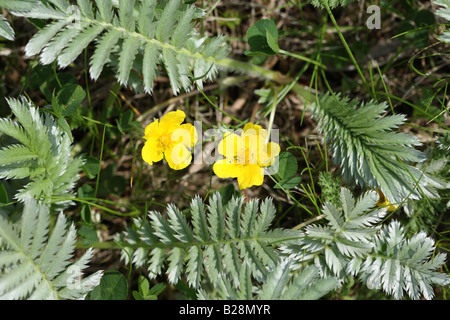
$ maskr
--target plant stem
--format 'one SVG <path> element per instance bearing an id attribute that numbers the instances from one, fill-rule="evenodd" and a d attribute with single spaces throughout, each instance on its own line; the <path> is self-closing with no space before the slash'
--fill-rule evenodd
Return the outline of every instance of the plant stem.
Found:
<path id="1" fill-rule="evenodd" d="M 280 48 L 279 53 L 284 55 L 293 57 L 300 60 L 313 64 L 324 69 L 326 69 L 326 66 L 321 63 L 317 61 L 306 57 L 298 54 L 292 53 L 281 49 Z"/>
<path id="2" fill-rule="evenodd" d="M 104 145 L 105 141 L 106 130 L 106 126 L 104 126 L 103 131 L 101 149 L 99 163 L 99 167 L 97 175 L 96 185 L 95 188 L 94 197 L 98 197 L 97 196 L 99 185 L 101 170 L 101 166 L 103 154 Z"/>
<path id="3" fill-rule="evenodd" d="M 90 248 L 101 249 L 121 249 L 121 247 L 114 241 L 107 241 L 97 242 L 87 245 L 84 244 L 80 241 L 76 243 L 76 249 L 86 249 Z"/>
<path id="4" fill-rule="evenodd" d="M 363 85 L 366 87 L 367 91 L 373 95 L 372 91 L 369 86 L 357 62 L 353 54 L 344 37 L 341 31 L 327 2 L 325 0 L 325 3 L 326 9 L 339 36 L 350 58 L 363 82 Z"/>
<path id="5" fill-rule="evenodd" d="M 317 216 L 302 223 L 298 225 L 291 229 L 295 230 L 298 230 L 304 227 L 309 224 L 322 219 L 326 216 L 323 214 L 318 216 Z"/>

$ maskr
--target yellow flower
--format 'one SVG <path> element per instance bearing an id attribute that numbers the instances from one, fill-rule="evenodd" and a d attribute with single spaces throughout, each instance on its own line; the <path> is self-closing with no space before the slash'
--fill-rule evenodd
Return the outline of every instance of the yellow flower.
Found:
<path id="1" fill-rule="evenodd" d="M 381 191 L 382 190 L 377 189 L 377 190 L 379 194 L 379 199 L 376 204 L 379 207 L 384 207 L 388 210 L 386 211 L 395 211 L 397 208 L 398 210 L 398 205 L 394 205 L 386 199 L 384 195 Z"/>
<path id="2" fill-rule="evenodd" d="M 164 158 L 172 169 L 181 170 L 187 167 L 192 162 L 192 155 L 188 148 L 192 148 L 198 139 L 196 130 L 194 126 L 190 124 L 182 124 L 186 116 L 183 111 L 178 110 L 170 112 L 163 116 L 160 120 L 156 120 L 148 125 L 145 129 L 145 134 L 143 138 L 146 140 L 145 144 L 142 150 L 142 154 L 143 160 L 151 165 L 155 162 L 161 161 Z"/>
<path id="3" fill-rule="evenodd" d="M 268 135 L 267 131 L 263 129 L 258 125 L 254 125 L 248 122 L 244 127 L 242 134 L 240 136 L 233 133 L 227 133 L 219 144 L 218 148 L 218 152 L 226 158 L 219 160 L 214 163 L 213 168 L 214 173 L 220 178 L 237 178 L 240 190 L 249 188 L 253 186 L 258 186 L 262 184 L 264 179 L 264 168 L 272 165 L 275 161 L 275 157 L 279 155 L 280 151 L 280 146 L 275 142 L 266 143 L 266 139 Z"/>

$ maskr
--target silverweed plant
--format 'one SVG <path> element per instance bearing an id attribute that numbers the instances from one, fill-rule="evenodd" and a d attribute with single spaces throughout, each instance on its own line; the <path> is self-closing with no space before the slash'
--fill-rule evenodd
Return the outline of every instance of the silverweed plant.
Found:
<path id="1" fill-rule="evenodd" d="M 283 1 L 265 6 L 263 2 L 155 0 L 0 0 L 0 67 L 2 71 L 0 122 L 0 299 L 179 300 L 447 299 L 446 287 L 450 282 L 447 265 L 449 188 L 448 42 L 449 2 L 444 0 L 424 3 L 379 1 L 381 28 L 367 28 L 364 18 L 369 2 L 315 0 L 308 3 Z"/>

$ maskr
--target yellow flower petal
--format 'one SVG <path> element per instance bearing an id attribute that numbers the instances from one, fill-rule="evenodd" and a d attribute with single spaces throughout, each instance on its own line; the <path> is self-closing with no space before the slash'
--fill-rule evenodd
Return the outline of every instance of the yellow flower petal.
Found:
<path id="1" fill-rule="evenodd" d="M 379 200 L 376 205 L 379 207 L 384 208 L 382 207 L 386 208 L 387 211 L 395 211 L 398 207 L 398 205 L 395 205 L 391 204 L 388 200 L 384 199 L 384 201 L 381 201 Z"/>
<path id="2" fill-rule="evenodd" d="M 159 135 L 159 122 L 160 121 L 156 120 L 151 123 L 145 128 L 145 133 L 144 137 L 147 141 L 152 136 Z"/>
<path id="3" fill-rule="evenodd" d="M 377 188 L 377 191 L 379 195 L 379 198 L 376 204 L 379 207 L 385 207 L 387 211 L 395 211 L 399 207 L 398 205 L 394 205 L 386 199 L 382 191 Z"/>
<path id="4" fill-rule="evenodd" d="M 280 146 L 275 142 L 266 143 L 266 139 L 268 135 L 267 131 L 261 128 L 261 126 L 248 123 L 244 126 L 243 133 L 239 136 L 233 133 L 227 133 L 224 138 L 219 144 L 218 148 L 218 152 L 227 158 L 218 161 L 214 164 L 213 169 L 216 175 L 221 178 L 237 178 L 239 186 L 241 190 L 260 185 L 264 182 L 264 167 L 272 165 L 275 161 L 275 157 L 279 155 L 280 151 Z"/>
<path id="5" fill-rule="evenodd" d="M 279 155 L 280 151 L 280 147 L 277 143 L 271 142 L 268 143 L 263 145 L 263 147 L 259 150 L 258 155 L 258 164 L 261 166 L 266 167 L 271 165 L 275 162 L 275 158 Z"/>
<path id="6" fill-rule="evenodd" d="M 233 133 L 227 133 L 218 146 L 218 152 L 228 158 L 233 158 L 237 156 L 238 151 L 244 147 L 243 141 L 240 136 L 237 135 Z"/>
<path id="7" fill-rule="evenodd" d="M 198 141 L 198 136 L 196 128 L 191 124 L 182 124 L 178 130 L 177 131 L 181 129 L 184 130 L 182 137 L 183 137 L 182 142 L 186 147 L 193 147 Z"/>
<path id="8" fill-rule="evenodd" d="M 155 162 L 161 161 L 163 158 L 163 151 L 160 147 L 158 141 L 154 138 L 150 138 L 150 139 L 146 141 L 143 148 L 142 149 L 142 156 L 143 160 L 151 165 Z"/>
<path id="9" fill-rule="evenodd" d="M 161 130 L 162 131 L 168 133 L 168 132 L 172 132 L 178 128 L 184 120 L 186 116 L 184 112 L 180 110 L 176 110 L 178 111 L 173 111 L 169 112 L 160 119 L 159 126 Z"/>
<path id="10" fill-rule="evenodd" d="M 255 125 L 251 123 L 247 123 L 244 127 L 242 136 L 249 135 L 254 135 L 261 136 L 262 139 L 265 140 L 268 134 L 266 130 L 262 129 L 262 127 L 258 125 Z"/>
<path id="11" fill-rule="evenodd" d="M 264 170 L 259 165 L 255 164 L 249 164 L 244 166 L 243 166 L 241 174 L 237 177 L 240 190 L 243 190 L 249 188 L 253 186 L 261 186 L 264 180 Z"/>
<path id="12" fill-rule="evenodd" d="M 166 149 L 164 153 L 164 156 L 169 165 L 169 167 L 175 170 L 181 170 L 187 167 L 191 163 L 192 159 L 192 155 L 190 151 L 181 143 L 177 143 L 174 147 L 170 149 Z"/>
<path id="13" fill-rule="evenodd" d="M 223 159 L 216 161 L 213 166 L 213 170 L 216 175 L 220 178 L 235 178 L 241 175 L 243 166 L 230 159 Z"/>

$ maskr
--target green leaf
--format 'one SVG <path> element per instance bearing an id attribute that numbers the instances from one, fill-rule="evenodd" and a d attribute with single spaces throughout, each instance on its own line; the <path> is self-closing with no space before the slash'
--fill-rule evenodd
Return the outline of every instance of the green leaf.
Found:
<path id="1" fill-rule="evenodd" d="M 92 156 L 87 156 L 85 162 L 86 160 L 86 162 L 82 168 L 83 168 L 83 170 L 89 179 L 92 179 L 96 177 L 98 173 L 99 169 L 99 160 L 96 158 Z"/>
<path id="2" fill-rule="evenodd" d="M 424 9 L 425 10 L 420 10 L 416 15 L 414 19 L 414 21 L 417 27 L 420 27 L 434 25 L 436 22 L 436 20 L 433 13 L 431 11 Z"/>
<path id="3" fill-rule="evenodd" d="M 124 40 L 123 45 L 122 51 L 119 58 L 118 73 L 118 78 L 119 82 L 123 85 L 127 84 L 130 76 L 130 72 L 132 68 L 132 66 L 141 44 L 138 38 L 129 37 Z"/>
<path id="4" fill-rule="evenodd" d="M 126 278 L 118 271 L 114 270 L 107 270 L 104 274 L 98 286 L 94 290 L 90 292 L 89 297 L 88 295 L 89 300 L 126 300 L 128 292 L 128 287 Z"/>
<path id="5" fill-rule="evenodd" d="M 46 65 L 42 65 L 38 64 L 31 69 L 30 76 L 29 87 L 34 90 L 38 89 L 44 94 L 47 101 L 51 101 L 56 98 L 55 96 L 62 87 L 61 83 L 62 84 L 66 85 L 70 83 L 73 84 L 77 84 L 78 82 L 77 78 L 72 75 L 72 74 L 64 72 L 55 74 L 53 70 L 52 66 Z"/>
<path id="6" fill-rule="evenodd" d="M 435 11 L 435 14 L 439 16 L 448 21 L 450 21 L 450 3 L 446 0 L 435 0 L 432 2 L 436 5 L 441 6 L 438 10 Z M 438 39 L 444 42 L 449 43 L 450 43 L 450 33 L 448 27 L 439 37 Z"/>
<path id="7" fill-rule="evenodd" d="M 14 40 L 14 31 L 4 17 L 0 17 L 0 36 L 12 41 Z"/>
<path id="8" fill-rule="evenodd" d="M 247 31 L 247 41 L 251 49 L 245 52 L 246 55 L 275 55 L 279 51 L 278 42 L 278 30 L 275 24 L 272 20 L 264 19 L 256 21 Z"/>
<path id="9" fill-rule="evenodd" d="M 163 283 L 159 283 L 153 287 L 151 289 L 149 283 L 149 282 L 146 277 L 140 275 L 138 279 L 138 290 L 140 291 L 133 291 L 132 294 L 136 301 L 137 300 L 157 300 L 159 295 L 166 287 L 167 286 Z"/>
<path id="10" fill-rule="evenodd" d="M 96 230 L 95 229 L 93 225 L 88 224 L 84 224 L 78 228 L 78 234 L 80 237 L 84 246 L 89 246 L 99 241 Z"/>
<path id="11" fill-rule="evenodd" d="M 290 177 L 278 182 L 274 187 L 274 189 L 291 189 L 295 187 L 301 182 L 302 178 L 297 176 L 293 176 L 295 177 Z"/>
<path id="12" fill-rule="evenodd" d="M 67 135 L 70 139 L 72 142 L 73 140 L 73 138 L 70 126 L 67 121 L 63 118 L 62 117 L 57 119 L 59 120 L 57 121 L 60 127 Z"/>
<path id="13" fill-rule="evenodd" d="M 105 27 L 101 25 L 95 25 L 88 28 L 84 29 L 81 33 L 77 35 L 69 45 L 58 58 L 58 65 L 62 68 L 69 66 L 81 53 L 99 34 L 103 31 Z"/>
<path id="14" fill-rule="evenodd" d="M 84 222 L 90 223 L 92 222 L 91 215 L 91 210 L 90 205 L 86 204 L 83 204 L 81 211 L 81 216 Z"/>
<path id="15" fill-rule="evenodd" d="M 145 298 L 137 291 L 133 291 L 132 294 L 136 301 L 137 300 L 145 300 Z"/>
<path id="16" fill-rule="evenodd" d="M 158 284 L 154 286 L 148 291 L 148 295 L 158 296 L 159 295 L 165 290 L 166 286 L 166 284 L 164 283 L 158 283 Z"/>
<path id="17" fill-rule="evenodd" d="M 222 63 L 230 51 L 224 36 L 203 40 L 195 30 L 196 20 L 204 15 L 203 10 L 193 5 L 186 5 L 180 0 L 157 1 L 153 0 L 114 1 L 108 0 L 77 0 L 77 9 L 74 13 L 68 0 L 49 0 L 36 2 L 33 10 L 25 11 L 21 7 L 11 14 L 43 22 L 25 48 L 26 55 L 30 57 L 39 54 L 41 64 L 48 65 L 56 60 L 58 67 L 64 68 L 77 59 L 85 49 L 92 48 L 94 52 L 89 62 L 91 79 L 97 80 L 105 66 L 110 65 L 114 70 L 115 77 L 121 85 L 128 86 L 139 92 L 151 93 L 153 89 L 153 81 L 162 71 L 168 75 L 174 94 L 178 93 L 182 89 L 189 91 L 194 83 L 190 77 L 191 73 L 196 78 L 203 76 L 195 81 L 201 88 L 203 81 L 215 78 L 220 67 L 227 67 L 228 63 Z M 275 42 L 271 39 L 272 48 Z"/>
<path id="18" fill-rule="evenodd" d="M 276 173 L 280 178 L 282 180 L 292 177 L 297 173 L 298 169 L 298 164 L 296 159 L 295 156 L 288 152 L 281 152 L 278 158 L 279 164 L 278 170 Z"/>
<path id="19" fill-rule="evenodd" d="M 90 75 L 93 80 L 97 80 L 99 77 L 105 65 L 108 61 L 112 51 L 114 47 L 118 42 L 120 38 L 121 34 L 119 31 L 113 29 L 105 33 L 98 41 L 98 43 L 94 53 L 92 56 L 90 63 Z"/>
<path id="20" fill-rule="evenodd" d="M 127 184 L 127 180 L 121 175 L 115 174 L 116 168 L 116 164 L 110 164 L 104 169 L 102 169 L 102 178 L 99 187 L 98 191 L 100 196 L 105 196 L 113 194 L 120 195 L 124 193 L 126 189 Z"/>
<path id="21" fill-rule="evenodd" d="M 299 299 L 302 300 L 316 300 L 320 298 L 328 293 L 334 289 L 339 285 L 339 281 L 335 278 L 323 278 L 325 279 L 320 279 L 316 282 L 312 288 L 305 290 L 306 292 L 300 295 Z"/>
<path id="22" fill-rule="evenodd" d="M 231 197 L 237 197 L 239 196 L 239 192 L 238 192 L 233 184 L 228 184 L 220 189 L 219 192 L 222 199 L 222 204 L 225 205 L 233 198 Z"/>
<path id="23" fill-rule="evenodd" d="M 8 10 L 17 10 L 24 11 L 31 10 L 36 4 L 37 6 L 37 0 L 0 0 L 0 7 L 2 7 Z"/>
<path id="24" fill-rule="evenodd" d="M 142 276 L 139 276 L 138 281 L 139 294 L 140 292 L 144 297 L 147 296 L 147 295 L 149 291 L 149 282 L 146 277 Z"/>
<path id="25" fill-rule="evenodd" d="M 18 179 L 27 178 L 31 179 L 30 183 L 16 193 L 15 198 L 22 202 L 29 196 L 34 197 L 46 196 L 45 202 L 54 202 L 50 195 L 69 196 L 64 200 L 56 201 L 67 205 L 73 186 L 78 177 L 78 172 L 81 168 L 82 162 L 80 158 L 72 158 L 71 135 L 63 131 L 55 118 L 47 112 L 45 116 L 22 96 L 21 100 L 13 99 L 6 99 L 16 119 L 0 119 L 0 131 L 4 134 L 12 137 L 22 144 L 20 148 L 21 152 L 16 156 L 25 156 L 27 159 L 16 159 L 17 162 L 6 165 L 1 165 L 0 172 L 4 178 Z M 5 147 L 2 151 L 6 156 L 8 152 Z M 31 159 L 29 153 L 23 152 L 27 150 L 31 151 Z M 9 146 L 9 151 L 14 146 Z M 6 157 L 10 159 L 15 157 Z M 0 159 L 4 160 L 0 155 Z"/>
<path id="26" fill-rule="evenodd" d="M 129 131 L 137 127 L 140 123 L 137 121 L 133 121 L 134 119 L 134 114 L 132 110 L 127 110 L 126 112 L 122 113 L 121 114 L 119 119 L 117 122 L 118 127 L 119 131 L 123 134 L 125 134 L 125 132 Z"/>
<path id="27" fill-rule="evenodd" d="M 87 184 L 83 184 L 82 186 L 78 188 L 77 193 L 78 193 L 78 197 L 82 199 L 85 198 L 92 198 L 95 196 L 95 192 L 93 187 Z"/>
<path id="28" fill-rule="evenodd" d="M 8 203 L 8 197 L 7 192 L 3 184 L 0 181 L 0 204 L 4 204 Z"/>
<path id="29" fill-rule="evenodd" d="M 267 42 L 270 48 L 276 53 L 280 50 L 279 46 L 278 45 L 278 34 L 277 32 L 275 37 L 273 33 L 272 34 L 270 30 L 266 29 L 266 36 Z"/>
<path id="30" fill-rule="evenodd" d="M 426 157 L 424 153 L 413 147 L 421 144 L 417 138 L 412 135 L 394 131 L 405 122 L 405 116 L 400 114 L 382 116 L 388 107 L 386 102 L 379 103 L 371 101 L 361 103 L 357 100 L 351 100 L 347 97 L 342 97 L 338 94 L 331 96 L 324 93 L 313 106 L 313 117 L 317 120 L 321 133 L 325 136 L 335 164 L 339 165 L 344 181 L 360 185 L 365 188 L 379 188 L 391 203 L 400 203 L 406 199 L 421 199 L 419 189 L 429 184 L 428 180 L 418 168 L 411 165 L 412 162 L 423 162 Z"/>
<path id="31" fill-rule="evenodd" d="M 50 207 L 27 196 L 23 209 L 20 220 L 13 224 L 2 215 L 0 215 L 0 237 L 2 237 L 0 267 L 1 272 L 0 283 L 0 300 L 7 300 L 54 300 L 58 299 L 67 300 L 81 299 L 99 283 L 103 271 L 98 271 L 84 278 L 82 270 L 86 268 L 93 255 L 92 248 L 88 249 L 82 256 L 74 261 L 73 253 L 76 243 L 76 230 L 73 224 L 69 225 L 65 215 L 62 211 L 57 218 L 50 211 Z"/>
<path id="32" fill-rule="evenodd" d="M 183 276 L 189 286 L 198 289 L 205 278 L 215 285 L 219 285 L 224 276 L 229 276 L 235 284 L 239 283 L 239 275 L 243 262 L 248 264 L 252 276 L 257 279 L 269 272 L 269 268 L 274 266 L 279 257 L 274 247 L 299 236 L 299 231 L 282 229 L 268 230 L 276 214 L 276 210 L 271 199 L 267 199 L 260 204 L 258 200 L 253 200 L 246 204 L 244 209 L 244 198 L 233 196 L 229 202 L 224 205 L 219 192 L 215 192 L 209 199 L 209 205 L 205 205 L 198 195 L 192 200 L 190 210 L 184 210 L 191 215 L 190 223 L 173 204 L 168 205 L 167 214 L 163 214 L 151 210 L 146 221 L 137 219 L 131 228 L 127 228 L 125 237 L 130 239 L 124 243 L 122 247 L 130 247 L 129 243 L 138 243 L 145 242 L 148 246 L 149 251 L 135 250 L 129 259 L 137 266 L 146 266 L 153 278 L 164 273 L 168 275 L 168 283 L 180 283 L 179 278 Z M 150 289 L 149 295 L 156 295 L 163 289 L 162 285 L 158 291 L 154 288 Z M 164 244 L 165 248 L 153 247 L 153 244 Z"/>
<path id="33" fill-rule="evenodd" d="M 69 116 L 76 112 L 76 111 L 86 97 L 86 93 L 81 86 L 74 84 L 66 84 L 58 93 L 56 97 L 56 101 L 53 101 L 52 104 L 53 110 L 58 114 L 65 116 Z"/>

